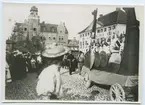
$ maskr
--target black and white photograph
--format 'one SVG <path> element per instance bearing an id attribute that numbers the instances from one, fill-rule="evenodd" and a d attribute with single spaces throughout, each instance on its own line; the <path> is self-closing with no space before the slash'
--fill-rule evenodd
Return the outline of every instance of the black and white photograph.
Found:
<path id="1" fill-rule="evenodd" d="M 5 59 L 3 60 L 4 66 L 3 72 L 4 79 L 3 83 L 4 93 L 4 100 L 10 102 L 15 102 L 19 101 L 24 102 L 58 102 L 56 101 L 63 102 L 140 102 L 140 72 L 139 68 L 140 64 L 140 40 L 141 36 L 140 32 L 141 20 L 145 14 L 141 14 L 144 8 L 142 6 L 102 5 L 71 4 L 50 4 L 28 3 L 3 3 L 3 12 L 5 48 Z"/>

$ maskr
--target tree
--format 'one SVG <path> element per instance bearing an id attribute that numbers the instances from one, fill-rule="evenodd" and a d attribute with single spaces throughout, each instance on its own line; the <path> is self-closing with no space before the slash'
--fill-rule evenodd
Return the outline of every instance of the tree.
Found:
<path id="1" fill-rule="evenodd" d="M 39 36 L 33 36 L 32 39 L 32 43 L 34 47 L 35 47 L 37 51 L 41 51 L 45 49 L 44 48 L 45 37 Z"/>

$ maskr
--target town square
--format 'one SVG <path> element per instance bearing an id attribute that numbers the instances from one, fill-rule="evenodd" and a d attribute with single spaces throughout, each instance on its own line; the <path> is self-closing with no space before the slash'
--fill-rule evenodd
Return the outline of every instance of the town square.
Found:
<path id="1" fill-rule="evenodd" d="M 90 5 L 69 5 L 33 4 L 15 4 L 7 3 L 4 5 L 5 21 L 5 34 L 7 35 L 5 39 L 6 46 L 5 53 L 5 100 L 43 100 L 47 101 L 51 100 L 68 101 L 85 101 L 102 102 L 107 101 L 124 102 L 138 102 L 138 95 L 139 91 L 138 87 L 139 69 L 139 49 L 140 27 L 140 18 L 138 18 L 138 13 L 139 7 L 106 6 Z"/>

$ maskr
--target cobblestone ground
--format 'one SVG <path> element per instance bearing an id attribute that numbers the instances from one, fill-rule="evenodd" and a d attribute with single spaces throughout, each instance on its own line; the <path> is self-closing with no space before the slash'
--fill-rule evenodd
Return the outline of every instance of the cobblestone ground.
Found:
<path id="1" fill-rule="evenodd" d="M 96 86 L 95 85 L 88 89 L 86 89 L 84 84 L 83 79 L 77 72 L 70 76 L 68 73 L 68 70 L 64 69 L 63 69 L 61 73 L 62 77 L 63 85 L 64 96 L 59 100 L 70 100 L 87 101 L 109 101 L 109 90 L 104 89 Z M 37 100 L 38 98 L 35 90 L 37 81 L 37 77 L 36 73 L 31 73 L 27 74 L 27 77 L 22 80 L 18 80 L 11 83 L 8 83 L 6 87 L 6 92 L 5 96 L 6 100 Z"/>

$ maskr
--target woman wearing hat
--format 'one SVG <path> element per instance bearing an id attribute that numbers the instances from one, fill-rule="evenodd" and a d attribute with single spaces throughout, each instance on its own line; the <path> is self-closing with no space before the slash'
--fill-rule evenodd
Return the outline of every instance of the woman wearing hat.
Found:
<path id="1" fill-rule="evenodd" d="M 48 48 L 43 51 L 42 54 L 44 64 L 44 68 L 40 74 L 38 78 L 38 82 L 36 88 L 37 95 L 41 98 L 39 99 L 52 99 L 52 95 L 53 97 L 54 95 L 57 100 L 58 96 L 61 96 L 62 93 L 61 80 L 60 72 L 62 59 L 63 59 L 63 55 L 67 53 L 68 51 L 68 49 L 60 46 L 53 46 L 52 48 Z"/>
<path id="2" fill-rule="evenodd" d="M 111 71 L 116 73 L 119 69 L 121 61 L 120 48 L 121 44 L 120 46 L 120 42 L 117 37 L 118 36 L 113 36 L 112 39 L 110 47 L 111 54 L 112 53 L 109 60 L 109 65 L 111 69 Z"/>

